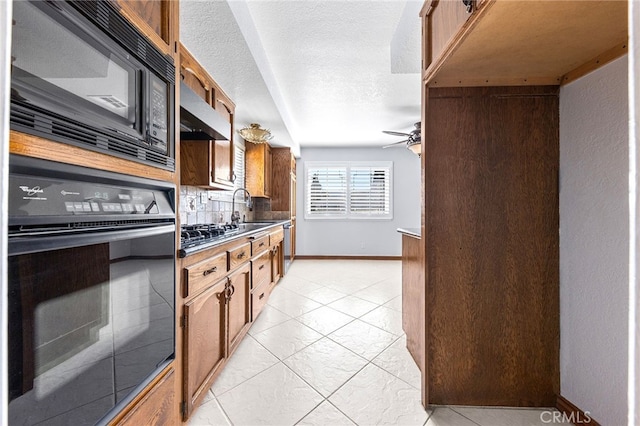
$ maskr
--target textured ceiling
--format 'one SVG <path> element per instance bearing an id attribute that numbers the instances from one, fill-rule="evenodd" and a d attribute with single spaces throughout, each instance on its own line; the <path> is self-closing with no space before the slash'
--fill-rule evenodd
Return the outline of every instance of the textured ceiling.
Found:
<path id="1" fill-rule="evenodd" d="M 383 134 L 382 130 L 409 132 L 420 118 L 420 22 L 418 13 L 423 1 L 333 0 L 223 0 L 211 1 L 181 0 L 181 40 L 236 104 L 236 129 L 255 121 L 272 130 L 275 145 L 292 147 L 297 154 L 301 146 L 382 146 L 403 139 Z"/>

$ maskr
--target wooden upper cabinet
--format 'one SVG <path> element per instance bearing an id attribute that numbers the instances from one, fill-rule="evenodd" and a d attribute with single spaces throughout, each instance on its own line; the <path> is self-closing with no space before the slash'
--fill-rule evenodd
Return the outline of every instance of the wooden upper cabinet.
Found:
<path id="1" fill-rule="evenodd" d="M 231 140 L 190 141 L 181 139 L 181 184 L 204 187 L 215 189 L 233 189 L 235 177 L 233 170 L 234 155 L 233 150 L 234 117 L 235 105 L 216 83 L 206 70 L 184 46 L 180 44 L 180 64 L 182 81 L 208 104 L 222 117 L 231 124 Z"/>
<path id="2" fill-rule="evenodd" d="M 176 45 L 179 35 L 179 2 L 170 0 L 116 0 L 121 9 L 122 15 L 126 17 L 164 53 L 173 57 L 177 56 Z"/>
<path id="3" fill-rule="evenodd" d="M 272 148 L 272 163 L 273 167 L 272 182 L 271 211 L 289 211 L 289 217 L 295 217 L 295 158 L 291 152 L 290 148 Z"/>
<path id="4" fill-rule="evenodd" d="M 468 13 L 462 0 L 427 0 L 421 12 L 423 23 L 423 79 L 432 87 L 512 86 L 555 85 L 566 84 L 628 52 L 627 12 L 628 2 L 615 0 L 573 1 L 501 1 L 493 0 L 473 1 L 472 12 Z"/>
<path id="5" fill-rule="evenodd" d="M 423 34 L 423 69 L 426 70 L 429 66 L 433 58 L 438 58 L 446 47 L 458 33 L 473 11 L 473 2 L 469 7 L 461 0 L 427 0 L 421 11 Z"/>
<path id="6" fill-rule="evenodd" d="M 213 98 L 213 90 L 214 86 L 210 80 L 211 80 L 207 73 L 204 69 L 187 49 L 182 45 L 180 45 L 180 64 L 181 80 L 191 89 L 206 102 L 210 105 Z"/>
<path id="7" fill-rule="evenodd" d="M 270 145 L 266 143 L 260 144 L 256 144 L 249 142 L 245 142 L 246 182 L 246 187 L 252 196 L 269 198 L 271 197 L 272 177 L 272 149 Z"/>

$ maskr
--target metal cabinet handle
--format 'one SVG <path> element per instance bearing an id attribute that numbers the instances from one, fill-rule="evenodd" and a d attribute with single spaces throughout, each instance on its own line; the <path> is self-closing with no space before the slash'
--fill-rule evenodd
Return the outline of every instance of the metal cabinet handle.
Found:
<path id="1" fill-rule="evenodd" d="M 257 269 L 262 270 L 263 269 L 265 265 L 262 265 Z"/>
<path id="2" fill-rule="evenodd" d="M 238 258 L 236 259 L 241 259 L 245 257 L 246 257 L 246 252 L 243 252 L 241 253 L 236 256 Z"/>
<path id="3" fill-rule="evenodd" d="M 258 298 L 260 301 L 265 295 L 265 293 L 262 293 Z"/>
<path id="4" fill-rule="evenodd" d="M 225 283 L 225 288 L 223 292 L 224 297 L 227 301 L 228 300 L 232 297 L 235 292 L 235 288 L 228 280 L 226 284 Z"/>
<path id="5" fill-rule="evenodd" d="M 206 270 L 203 272 L 203 276 L 206 276 L 217 271 L 217 266 L 210 269 Z"/>
<path id="6" fill-rule="evenodd" d="M 466 7 L 466 12 L 468 13 L 472 13 L 473 9 L 473 0 L 462 0 L 463 5 Z"/>
<path id="7" fill-rule="evenodd" d="M 259 247 L 263 247 L 265 244 L 266 243 L 262 242 L 259 244 Z"/>

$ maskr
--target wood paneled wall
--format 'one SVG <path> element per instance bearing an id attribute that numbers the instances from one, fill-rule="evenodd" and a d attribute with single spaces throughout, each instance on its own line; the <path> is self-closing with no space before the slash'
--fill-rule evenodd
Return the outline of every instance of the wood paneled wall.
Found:
<path id="1" fill-rule="evenodd" d="M 553 406 L 559 390 L 559 224 L 558 201 L 559 127 L 558 87 L 495 87 L 476 88 L 429 89 L 426 116 L 425 161 L 426 233 L 427 313 L 428 399 L 431 404 L 525 406 Z"/>

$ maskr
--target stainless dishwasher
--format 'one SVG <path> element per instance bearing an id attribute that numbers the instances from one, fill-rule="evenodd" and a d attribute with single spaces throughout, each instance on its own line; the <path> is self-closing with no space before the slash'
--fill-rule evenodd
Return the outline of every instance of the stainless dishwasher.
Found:
<path id="1" fill-rule="evenodd" d="M 285 224 L 284 225 L 284 271 L 286 275 L 292 260 L 291 253 L 292 255 L 292 249 L 291 244 L 292 246 L 291 236 L 292 230 L 295 225 L 290 222 Z"/>

